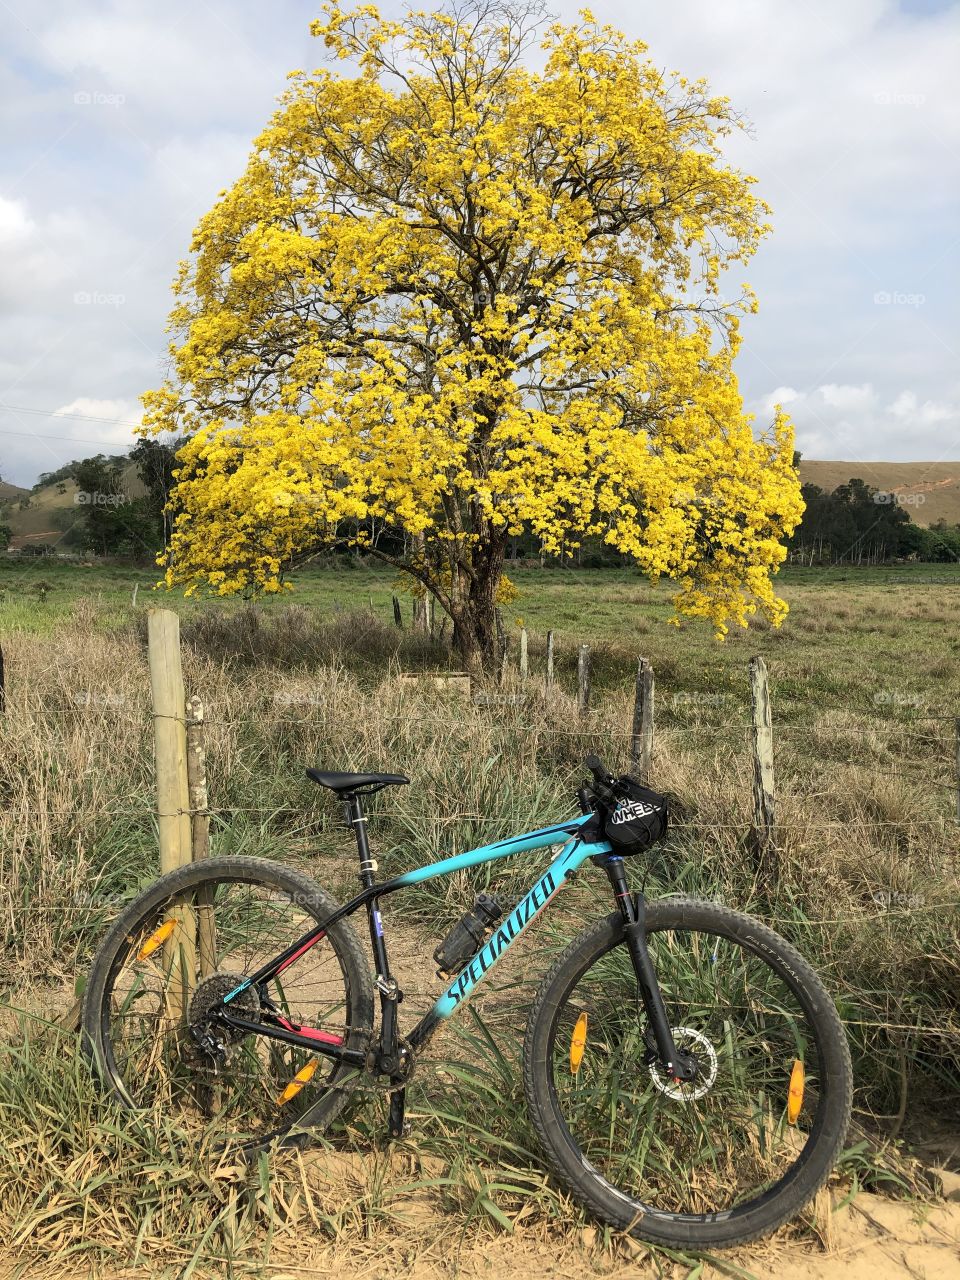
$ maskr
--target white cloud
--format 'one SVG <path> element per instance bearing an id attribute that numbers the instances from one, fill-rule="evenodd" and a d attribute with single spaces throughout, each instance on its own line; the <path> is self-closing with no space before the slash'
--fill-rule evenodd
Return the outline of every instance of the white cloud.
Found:
<path id="1" fill-rule="evenodd" d="M 87 397 L 81 396 L 54 411 L 52 417 L 59 420 L 58 431 L 64 431 L 68 438 L 81 442 L 94 438 L 103 442 L 104 446 L 112 442 L 121 450 L 130 446 L 134 441 L 132 433 L 135 425 L 140 421 L 142 410 L 136 402 L 130 400 Z"/>
<path id="2" fill-rule="evenodd" d="M 956 419 L 958 415 L 957 407 L 929 400 L 920 404 L 916 393 L 910 390 L 904 390 L 889 407 L 888 412 L 898 418 L 913 422 L 918 422 L 922 425 L 927 426 Z"/>
<path id="3" fill-rule="evenodd" d="M 761 403 L 763 411 L 767 414 L 772 414 L 778 404 L 785 408 L 801 397 L 802 393 L 792 387 L 786 386 L 781 386 L 762 398 Z"/>
<path id="4" fill-rule="evenodd" d="M 876 402 L 876 392 L 870 383 L 859 386 L 855 386 L 832 384 L 826 384 L 819 387 L 819 393 L 825 404 L 833 408 L 848 410 L 853 409 L 867 408 Z"/>
<path id="5" fill-rule="evenodd" d="M 950 459 L 960 454 L 960 404 L 921 400 L 912 389 L 903 389 L 890 402 L 882 404 L 876 389 L 870 384 L 847 387 L 825 384 L 806 392 L 794 392 L 788 403 L 782 399 L 783 387 L 758 399 L 755 408 L 761 428 L 768 422 L 773 403 L 785 403 L 795 427 L 797 447 L 807 458 L 860 461 L 897 461 Z"/>
<path id="6" fill-rule="evenodd" d="M 0 248 L 10 245 L 17 245 L 32 234 L 35 228 L 22 201 L 0 197 Z"/>
<path id="7" fill-rule="evenodd" d="M 760 296 L 760 314 L 745 318 L 737 371 L 750 405 L 766 423 L 774 401 L 785 405 L 797 421 L 800 446 L 809 457 L 934 458 L 957 446 L 956 319 L 951 252 L 956 223 L 956 186 L 945 179 L 960 145 L 954 54 L 960 35 L 960 5 L 920 14 L 902 0 L 727 0 L 674 0 L 668 7 L 609 0 L 597 16 L 646 41 L 655 64 L 707 80 L 753 122 L 753 130 L 723 143 L 731 162 L 758 177 L 757 192 L 772 203 L 774 231 L 744 274 Z M 168 0 L 162 7 L 107 0 L 5 0 L 0 7 L 0 99 L 11 127 L 0 171 L 0 399 L 44 410 L 100 401 L 128 408 L 91 417 L 138 417 L 137 396 L 162 378 L 170 284 L 198 217 L 239 171 L 255 134 L 265 125 L 289 68 L 322 63 L 325 51 L 307 33 L 316 10 L 298 0 Z M 77 421 L 33 416 L 37 431 L 68 434 L 64 444 L 0 435 L 0 469 L 22 482 L 77 453 Z M 93 439 L 109 438 L 113 427 L 93 422 L 78 429 Z M 574 20 L 582 0 L 558 0 L 561 17 Z M 400 17 L 401 0 L 383 0 L 386 15 Z M 77 294 L 114 302 L 76 303 Z M 24 427 L 4 417 L 0 430 Z"/>

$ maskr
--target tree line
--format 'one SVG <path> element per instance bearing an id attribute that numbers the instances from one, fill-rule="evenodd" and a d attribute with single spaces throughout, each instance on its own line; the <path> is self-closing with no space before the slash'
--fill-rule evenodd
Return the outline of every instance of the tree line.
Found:
<path id="1" fill-rule="evenodd" d="M 129 556 L 152 559 L 169 541 L 169 499 L 174 486 L 173 473 L 182 439 L 165 442 L 154 439 L 140 440 L 127 455 L 96 455 L 71 462 L 52 472 L 41 474 L 31 493 L 18 499 L 16 506 L 25 510 L 32 506 L 39 491 L 51 485 L 61 494 L 66 495 L 69 480 L 76 485 L 72 506 L 51 509 L 50 522 L 63 533 L 58 545 L 103 556 Z M 9 518 L 3 519 L 0 512 L 0 548 L 8 547 L 12 534 Z M 129 495 L 127 481 L 131 462 L 143 491 L 136 496 Z"/>
<path id="2" fill-rule="evenodd" d="M 182 438 L 168 443 L 145 438 L 126 455 L 98 455 L 70 463 L 38 478 L 32 493 L 54 484 L 63 494 L 72 479 L 79 494 L 90 498 L 51 516 L 64 529 L 63 545 L 105 556 L 153 556 L 168 545 L 171 520 L 170 496 L 174 488 L 173 473 Z M 960 561 L 960 525 L 941 520 L 927 528 L 914 522 L 903 500 L 854 477 L 831 492 L 809 482 L 801 487 L 805 508 L 800 526 L 787 541 L 790 563 L 821 565 L 839 563 L 871 565 L 906 560 L 940 563 Z M 597 538 L 586 538 L 570 555 L 561 555 L 560 562 L 583 568 L 620 566 L 625 559 Z M 398 554 L 403 552 L 403 534 L 380 521 L 354 522 L 344 544 L 362 540 Z M 506 561 L 544 559 L 532 532 L 511 538 Z M 125 476 L 132 461 L 145 493 L 132 499 L 126 492 Z M 0 550 L 9 545 L 13 531 L 0 512 Z M 29 506 L 29 496 L 19 499 L 18 506 Z"/>
<path id="3" fill-rule="evenodd" d="M 960 525 L 950 525 L 942 519 L 928 528 L 914 523 L 905 504 L 908 499 L 889 491 L 878 490 L 859 478 L 852 478 L 831 492 L 809 482 L 801 487 L 805 508 L 801 523 L 787 541 L 790 562 L 806 564 L 881 564 L 904 560 L 947 562 L 960 560 Z"/>

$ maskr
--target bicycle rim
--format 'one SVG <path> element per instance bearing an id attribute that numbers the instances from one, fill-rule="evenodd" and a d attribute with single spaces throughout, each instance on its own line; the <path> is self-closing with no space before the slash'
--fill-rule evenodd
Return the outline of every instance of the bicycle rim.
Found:
<path id="1" fill-rule="evenodd" d="M 635 1202 L 638 1211 L 704 1221 L 773 1199 L 798 1172 L 815 1147 L 823 1121 L 824 1060 L 818 1030 L 800 990 L 765 959 L 736 938 L 696 927 L 651 930 L 648 944 L 678 1047 L 698 1058 L 698 1078 L 686 1085 L 673 1079 L 660 1067 L 640 1000 L 627 946 L 619 940 L 579 972 L 556 1009 L 550 1036 L 548 1060 L 555 1106 L 570 1139 L 588 1167 L 610 1190 Z"/>
<path id="2" fill-rule="evenodd" d="M 110 962 L 99 1006 L 98 1054 L 102 1073 L 127 1106 L 162 1113 L 180 1130 L 221 1147 L 252 1143 L 290 1128 L 316 1101 L 338 1073 L 338 1063 L 304 1048 L 254 1034 L 230 1033 L 221 1054 L 212 1056 L 199 1050 L 185 1030 L 206 1008 L 330 914 L 329 899 L 275 882 L 222 876 L 160 900 L 124 931 Z M 269 984 L 243 994 L 232 1006 L 245 1018 L 257 1023 L 268 1008 L 290 1023 L 320 1029 L 332 1039 L 345 1043 L 353 1032 L 355 993 L 351 991 L 349 959 L 339 938 L 327 936 Z M 301 1072 L 311 1078 L 280 1102 Z"/>

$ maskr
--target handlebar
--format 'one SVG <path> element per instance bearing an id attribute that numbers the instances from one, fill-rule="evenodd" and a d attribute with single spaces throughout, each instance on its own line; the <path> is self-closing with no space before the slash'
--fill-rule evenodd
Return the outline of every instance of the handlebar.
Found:
<path id="1" fill-rule="evenodd" d="M 614 789 L 617 781 L 608 771 L 597 756 L 591 754 L 585 758 L 585 766 L 593 776 L 593 791 L 597 798 L 605 804 L 616 806 L 618 798 Z"/>

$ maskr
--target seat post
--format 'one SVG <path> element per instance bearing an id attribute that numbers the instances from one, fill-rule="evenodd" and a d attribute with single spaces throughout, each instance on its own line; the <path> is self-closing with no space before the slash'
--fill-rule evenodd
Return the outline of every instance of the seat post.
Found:
<path id="1" fill-rule="evenodd" d="M 377 869 L 377 862 L 371 858 L 366 827 L 367 820 L 364 814 L 361 796 L 354 792 L 347 792 L 344 801 L 348 824 L 352 827 L 357 844 L 360 861 L 360 880 L 364 888 L 370 888 L 374 883 L 374 873 Z"/>

